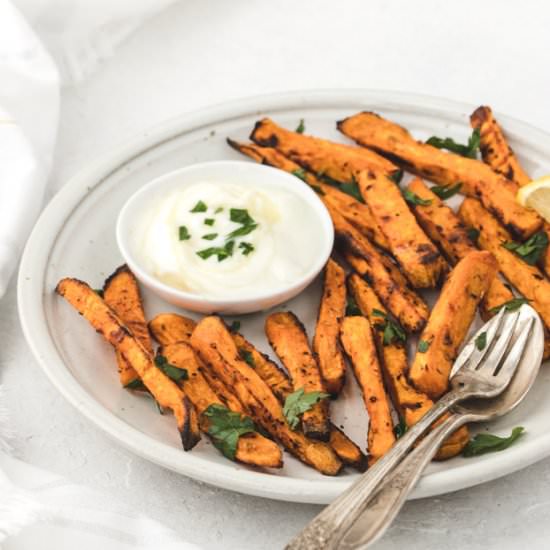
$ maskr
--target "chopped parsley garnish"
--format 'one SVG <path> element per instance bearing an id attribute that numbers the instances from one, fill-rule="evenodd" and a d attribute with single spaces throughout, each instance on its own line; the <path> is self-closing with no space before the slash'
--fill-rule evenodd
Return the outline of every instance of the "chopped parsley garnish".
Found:
<path id="1" fill-rule="evenodd" d="M 403 177 L 404 173 L 403 169 L 398 169 L 390 174 L 390 175 L 387 177 L 397 185 L 399 185 Z"/>
<path id="2" fill-rule="evenodd" d="M 467 229 L 467 233 L 470 240 L 475 243 L 477 240 L 480 234 L 480 232 L 478 229 L 471 227 Z"/>
<path id="3" fill-rule="evenodd" d="M 239 436 L 256 431 L 256 426 L 250 417 L 236 412 L 232 412 L 221 404 L 210 404 L 203 414 L 209 419 L 209 425 L 207 431 L 211 437 L 214 445 L 221 451 L 223 455 L 232 460 L 235 460 Z"/>
<path id="4" fill-rule="evenodd" d="M 291 174 L 297 177 L 303 181 L 306 181 L 306 173 L 305 169 L 301 168 L 299 168 L 291 172 Z"/>
<path id="5" fill-rule="evenodd" d="M 242 209 L 230 208 L 230 221 L 244 225 L 249 225 L 255 223 L 254 219 L 250 216 L 247 209 Z"/>
<path id="6" fill-rule="evenodd" d="M 154 359 L 154 364 L 167 376 L 174 381 L 177 382 L 188 379 L 188 373 L 186 369 L 182 369 L 173 365 L 169 363 L 166 357 L 162 355 L 157 355 Z"/>
<path id="7" fill-rule="evenodd" d="M 404 418 L 400 416 L 399 418 L 399 422 L 393 429 L 395 437 L 398 439 L 400 438 L 407 432 L 408 428 L 407 424 L 405 422 Z"/>
<path id="8" fill-rule="evenodd" d="M 299 423 L 300 417 L 303 413 L 308 411 L 316 404 L 323 399 L 329 397 L 329 394 L 319 391 L 308 392 L 306 393 L 302 387 L 298 389 L 286 397 L 283 409 L 283 412 L 291 429 L 295 430 Z"/>
<path id="9" fill-rule="evenodd" d="M 501 310 L 499 309 L 505 308 L 505 311 L 510 312 L 516 311 L 523 305 L 529 303 L 529 300 L 525 298 L 515 298 L 508 301 L 498 306 L 491 308 L 489 312 L 496 313 Z"/>
<path id="10" fill-rule="evenodd" d="M 305 130 L 304 118 L 300 119 L 299 123 L 295 131 L 296 133 L 303 134 Z"/>
<path id="11" fill-rule="evenodd" d="M 346 316 L 359 316 L 362 314 L 361 313 L 360 309 L 353 296 L 348 295 L 347 298 L 346 308 L 345 313 Z"/>
<path id="12" fill-rule="evenodd" d="M 207 212 L 207 205 L 202 201 L 200 199 L 190 212 L 195 213 Z"/>
<path id="13" fill-rule="evenodd" d="M 223 207 L 218 207 L 214 212 L 214 214 L 216 214 L 220 213 L 224 210 Z"/>
<path id="14" fill-rule="evenodd" d="M 215 219 L 213 218 L 205 218 L 204 223 L 204 224 L 209 226 L 213 226 L 215 222 Z"/>
<path id="15" fill-rule="evenodd" d="M 235 241 L 231 240 L 226 243 L 223 247 L 212 247 L 195 252 L 200 257 L 205 260 L 209 258 L 214 255 L 217 255 L 218 261 L 222 261 L 233 255 L 233 252 Z"/>
<path id="16" fill-rule="evenodd" d="M 449 198 L 453 196 L 459 192 L 462 186 L 462 182 L 459 182 L 454 185 L 439 186 L 435 186 L 431 187 L 431 191 L 435 194 L 441 199 L 444 200 Z"/>
<path id="17" fill-rule="evenodd" d="M 430 137 L 425 143 L 440 149 L 444 149 L 465 157 L 473 159 L 477 159 L 477 153 L 479 149 L 480 141 L 480 133 L 479 129 L 474 129 L 466 145 L 456 143 L 453 139 L 448 137 L 443 139 L 436 136 Z"/>
<path id="18" fill-rule="evenodd" d="M 218 235 L 218 233 L 211 233 L 202 236 L 202 239 L 207 240 L 214 240 Z"/>
<path id="19" fill-rule="evenodd" d="M 310 187 L 318 194 L 324 196 L 325 194 L 324 190 L 319 186 L 317 185 L 311 184 Z"/>
<path id="20" fill-rule="evenodd" d="M 508 250 L 512 251 L 530 265 L 535 265 L 547 248 L 549 243 L 548 237 L 545 231 L 539 231 L 533 235 L 526 241 L 524 243 L 510 242 L 503 243 L 502 246 Z"/>
<path id="21" fill-rule="evenodd" d="M 244 225 L 241 227 L 229 233 L 227 236 L 228 239 L 231 239 L 244 236 L 249 234 L 250 233 L 258 227 L 258 224 L 254 223 L 253 223 L 249 225 Z"/>
<path id="22" fill-rule="evenodd" d="M 418 344 L 418 348 L 417 349 L 419 353 L 426 353 L 429 348 L 431 344 L 431 342 L 424 340 L 420 340 Z"/>
<path id="23" fill-rule="evenodd" d="M 229 327 L 229 330 L 232 332 L 237 332 L 239 331 L 241 326 L 241 322 L 240 321 L 234 320 Z"/>
<path id="24" fill-rule="evenodd" d="M 524 434 L 524 428 L 520 426 L 513 429 L 509 437 L 502 437 L 491 434 L 481 433 L 476 435 L 468 444 L 464 449 L 463 454 L 464 457 L 470 457 L 477 456 L 491 452 L 495 452 L 504 450 L 508 448 Z"/>
<path id="25" fill-rule="evenodd" d="M 254 247 L 251 243 L 242 241 L 244 242 L 239 243 L 238 248 L 241 250 L 243 255 L 247 256 L 249 254 L 253 251 L 254 251 Z"/>
<path id="26" fill-rule="evenodd" d="M 365 202 L 360 192 L 360 189 L 354 177 L 350 182 L 343 183 L 339 185 L 339 189 L 343 192 L 351 196 L 361 203 Z"/>
<path id="27" fill-rule="evenodd" d="M 475 340 L 475 344 L 478 350 L 482 351 L 486 346 L 487 340 L 487 332 L 482 332 L 477 336 Z"/>
<path id="28" fill-rule="evenodd" d="M 99 289 L 94 289 L 94 291 L 99 297 L 104 298 L 104 293 L 103 289 L 97 288 Z"/>
<path id="29" fill-rule="evenodd" d="M 179 226 L 178 230 L 179 240 L 182 241 L 189 240 L 191 237 L 186 226 Z"/>
<path id="30" fill-rule="evenodd" d="M 241 227 L 233 231 L 227 235 L 226 239 L 232 239 L 244 236 L 250 233 L 258 227 L 258 225 L 255 221 L 250 215 L 246 209 L 239 209 L 231 208 L 230 211 L 230 220 L 236 223 L 241 224 Z"/>
<path id="31" fill-rule="evenodd" d="M 240 357 L 250 366 L 254 368 L 256 367 L 253 356 L 251 352 L 240 347 L 239 351 Z"/>
<path id="32" fill-rule="evenodd" d="M 140 378 L 136 378 L 124 386 L 124 388 L 132 390 L 145 390 L 147 389 Z"/>
<path id="33" fill-rule="evenodd" d="M 395 342 L 406 342 L 407 335 L 400 325 L 391 320 L 384 312 L 375 308 L 372 312 L 373 317 L 380 317 L 384 322 L 375 324 L 375 328 L 383 331 L 383 345 L 385 346 L 393 344 Z"/>
<path id="34" fill-rule="evenodd" d="M 417 205 L 426 206 L 432 203 L 432 199 L 423 199 L 411 191 L 406 188 L 403 192 L 403 196 L 406 202 L 413 205 Z"/>

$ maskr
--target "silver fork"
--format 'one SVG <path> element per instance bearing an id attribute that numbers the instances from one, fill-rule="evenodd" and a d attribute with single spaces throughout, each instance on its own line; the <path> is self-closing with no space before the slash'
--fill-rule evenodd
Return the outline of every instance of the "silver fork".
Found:
<path id="1" fill-rule="evenodd" d="M 510 356 L 501 369 L 502 360 L 513 337 L 516 343 L 521 332 L 523 347 L 532 325 L 516 327 L 520 312 L 508 313 L 503 309 L 476 334 L 486 333 L 486 345 L 480 350 L 473 337 L 464 348 L 455 363 L 450 391 L 446 394 L 413 426 L 394 445 L 387 454 L 383 457 L 355 483 L 326 508 L 295 538 L 286 546 L 287 550 L 304 550 L 337 549 L 340 541 L 362 513 L 379 484 L 391 470 L 397 466 L 423 433 L 452 406 L 466 399 L 473 398 L 490 398 L 498 395 L 506 388 L 512 377 L 521 355 Z"/>

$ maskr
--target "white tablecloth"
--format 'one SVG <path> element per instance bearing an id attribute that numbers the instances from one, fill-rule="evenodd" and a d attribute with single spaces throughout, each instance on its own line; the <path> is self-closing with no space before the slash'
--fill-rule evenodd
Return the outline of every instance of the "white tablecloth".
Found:
<path id="1" fill-rule="evenodd" d="M 246 95 L 300 88 L 365 87 L 412 91 L 491 105 L 498 110 L 550 131 L 548 54 L 550 50 L 549 7 L 545 1 L 522 2 L 501 0 L 460 2 L 359 0 L 338 2 L 323 0 L 265 2 L 240 0 L 185 0 L 140 28 L 86 83 L 63 91 L 58 146 L 54 161 L 52 189 L 56 189 L 94 157 L 147 126 L 182 112 Z M 239 495 L 203 486 L 135 457 L 112 442 L 80 416 L 61 397 L 38 368 L 23 339 L 17 320 L 14 283 L 0 306 L 0 380 L 8 391 L 7 402 L 13 416 L 17 451 L 24 460 L 59 473 L 76 482 L 107 492 L 181 533 L 183 538 L 207 548 L 240 549 L 278 549 L 320 509 L 314 506 L 280 503 Z M 455 494 L 409 503 L 385 539 L 377 545 L 380 550 L 485 549 L 548 548 L 550 459 L 507 478 Z"/>

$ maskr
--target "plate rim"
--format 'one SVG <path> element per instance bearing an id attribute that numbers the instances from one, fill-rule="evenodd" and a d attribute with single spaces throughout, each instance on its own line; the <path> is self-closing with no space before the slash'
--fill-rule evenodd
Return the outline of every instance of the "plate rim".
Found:
<path id="1" fill-rule="evenodd" d="M 366 89 L 301 90 L 252 96 L 221 103 L 176 116 L 142 131 L 139 136 L 125 141 L 73 175 L 44 208 L 24 248 L 17 280 L 17 297 L 19 318 L 25 338 L 36 360 L 51 382 L 69 403 L 107 435 L 135 454 L 178 473 L 218 487 L 252 495 L 286 501 L 323 504 L 331 501 L 351 484 L 353 477 L 316 480 L 278 477 L 267 473 L 249 470 L 230 462 L 226 464 L 205 463 L 202 458 L 167 445 L 132 427 L 100 404 L 74 377 L 57 351 L 49 331 L 43 303 L 47 260 L 65 222 L 87 194 L 120 168 L 155 147 L 201 127 L 245 116 L 300 108 L 331 107 L 346 108 L 347 102 L 356 104 L 382 102 L 389 108 L 393 105 L 401 109 L 407 106 L 418 109 L 455 114 L 459 110 L 467 115 L 475 106 L 468 103 L 413 93 Z M 508 449 L 506 453 L 481 458 L 476 461 L 476 473 L 472 476 L 470 464 L 456 467 L 451 472 L 443 470 L 423 476 L 410 498 L 422 498 L 455 491 L 492 480 L 524 468 L 550 454 L 550 432 L 531 441 L 526 437 L 521 446 Z M 521 140 L 529 133 L 529 146 L 540 152 L 550 153 L 550 134 L 519 120 L 497 113 L 498 118 Z"/>

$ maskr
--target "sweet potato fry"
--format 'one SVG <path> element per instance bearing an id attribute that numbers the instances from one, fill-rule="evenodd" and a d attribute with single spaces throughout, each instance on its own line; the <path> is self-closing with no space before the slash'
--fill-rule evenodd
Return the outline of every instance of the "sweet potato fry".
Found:
<path id="1" fill-rule="evenodd" d="M 390 161 L 372 151 L 353 146 L 332 142 L 327 140 L 301 134 L 284 129 L 268 118 L 264 118 L 256 123 L 250 139 L 259 145 L 275 148 L 284 155 L 315 174 L 322 174 L 341 183 L 352 181 L 361 170 L 378 170 L 386 174 L 393 174 L 398 168 Z"/>
<path id="2" fill-rule="evenodd" d="M 228 144 L 240 152 L 261 163 L 282 169 L 287 172 L 297 174 L 318 193 L 322 201 L 338 211 L 342 216 L 375 244 L 383 249 L 388 251 L 388 244 L 387 240 L 374 219 L 368 205 L 360 202 L 348 194 L 341 191 L 337 188 L 323 182 L 313 174 L 304 170 L 298 164 L 284 156 L 275 149 L 267 147 L 261 147 L 255 144 L 244 144 L 228 139 Z"/>
<path id="3" fill-rule="evenodd" d="M 188 378 L 180 383 L 183 390 L 195 407 L 199 415 L 200 427 L 203 432 L 208 434 L 210 423 L 210 419 L 203 414 L 208 407 L 213 404 L 225 405 L 218 398 L 202 374 L 201 363 L 190 346 L 181 342 L 164 345 L 160 348 L 159 353 L 166 357 L 169 363 L 179 368 L 187 370 Z M 255 432 L 239 436 L 235 458 L 243 463 L 261 467 L 280 468 L 283 464 L 281 451 L 277 444 L 259 433 Z M 243 412 L 239 409 L 233 412 Z"/>
<path id="4" fill-rule="evenodd" d="M 488 211 L 484 209 L 480 202 L 473 199 L 468 198 L 463 201 L 458 213 L 465 223 L 473 227 L 479 231 L 478 243 L 480 247 L 492 253 L 497 260 L 503 275 L 522 295 L 530 301 L 530 305 L 539 313 L 546 327 L 550 329 L 550 283 L 536 266 L 529 265 L 513 252 L 505 248 L 501 245 L 512 240 L 510 235 Z"/>
<path id="5" fill-rule="evenodd" d="M 407 332 L 415 332 L 423 328 L 428 318 L 429 310 L 422 298 L 407 286 L 402 276 L 396 267 L 392 265 L 390 260 L 386 258 L 373 247 L 368 240 L 363 238 L 339 217 L 335 217 L 337 224 L 336 228 L 337 234 L 344 245 L 344 253 L 346 259 L 357 273 L 369 281 L 380 299 L 400 323 Z"/>
<path id="6" fill-rule="evenodd" d="M 396 339 L 384 342 L 384 331 L 385 327 L 384 318 L 380 314 L 388 316 L 388 313 L 372 289 L 365 280 L 353 273 L 348 278 L 349 291 L 354 298 L 362 314 L 370 320 L 380 360 L 384 379 L 394 406 L 405 423 L 409 427 L 416 423 L 433 405 L 433 401 L 425 394 L 415 389 L 409 382 L 407 377 L 408 373 L 407 351 L 404 343 Z M 469 430 L 464 426 L 451 435 L 442 445 L 435 458 L 439 460 L 447 459 L 460 453 L 469 441 Z"/>
<path id="7" fill-rule="evenodd" d="M 161 313 L 153 318 L 149 323 L 149 329 L 154 338 L 159 344 L 164 345 L 179 342 L 189 343 L 191 335 L 196 325 L 195 321 L 187 317 L 173 313 Z"/>
<path id="8" fill-rule="evenodd" d="M 103 288 L 104 301 L 116 314 L 142 345 L 149 354 L 153 355 L 152 344 L 146 321 L 139 287 L 136 278 L 126 265 L 121 265 L 105 282 Z M 122 357 L 120 353 L 116 351 L 120 382 L 123 387 L 129 386 L 140 378 L 135 371 Z"/>
<path id="9" fill-rule="evenodd" d="M 388 241 L 390 250 L 414 288 L 430 288 L 435 287 L 446 268 L 446 263 L 441 256 L 438 250 L 421 229 L 409 208 L 398 186 L 385 176 L 368 171 L 360 172 L 357 180 L 361 194 L 368 204 L 377 223 Z"/>
<path id="10" fill-rule="evenodd" d="M 341 338 L 343 347 L 350 360 L 354 374 L 361 389 L 366 408 L 369 416 L 368 441 L 369 464 L 376 461 L 386 453 L 395 441 L 389 401 L 384 386 L 370 324 L 366 316 L 345 317 L 341 326 Z"/>
<path id="11" fill-rule="evenodd" d="M 279 312 L 268 315 L 265 324 L 265 330 L 269 343 L 289 373 L 295 391 L 301 388 L 307 393 L 317 391 L 322 392 L 327 391 L 321 376 L 319 367 L 311 351 L 304 326 L 292 312 Z M 329 411 L 327 400 L 321 400 L 302 415 L 302 427 L 304 434 L 309 437 L 323 441 L 328 441 L 330 436 Z"/>
<path id="12" fill-rule="evenodd" d="M 462 182 L 461 192 L 480 199 L 484 206 L 499 219 L 514 236 L 525 239 L 537 231 L 542 225 L 542 219 L 533 212 L 522 207 L 515 200 L 517 185 L 501 175 L 494 172 L 490 167 L 479 161 L 443 151 L 430 145 L 418 142 L 403 128 L 373 113 L 363 112 L 338 122 L 338 128 L 346 135 L 362 145 L 382 153 L 410 171 L 433 181 L 451 186 L 457 182 Z"/>
<path id="13" fill-rule="evenodd" d="M 439 245 L 450 262 L 454 265 L 461 259 L 471 252 L 477 250 L 469 236 L 467 228 L 454 211 L 450 208 L 418 178 L 410 183 L 408 188 L 419 197 L 430 202 L 430 204 L 420 204 L 413 207 L 414 212 L 420 224 L 432 240 Z M 496 276 L 493 280 L 486 294 L 483 299 L 480 307 L 483 319 L 488 319 L 491 315 L 491 310 L 514 298 L 512 291 Z"/>
<path id="14" fill-rule="evenodd" d="M 472 127 L 480 130 L 480 148 L 484 162 L 490 166 L 494 171 L 517 183 L 520 187 L 529 183 L 532 180 L 522 167 L 519 161 L 509 145 L 503 132 L 500 126 L 494 117 L 490 108 L 485 106 L 481 106 L 473 112 L 470 118 Z M 547 247 L 539 263 L 544 272 L 550 276 L 550 247 Z M 544 221 L 543 228 L 550 241 L 550 224 Z"/>
<path id="15" fill-rule="evenodd" d="M 480 149 L 484 162 L 490 166 L 493 170 L 521 186 L 527 184 L 531 179 L 523 169 L 511 148 L 507 142 L 500 126 L 495 119 L 489 106 L 480 106 L 471 114 L 470 119 L 472 128 L 480 130 Z"/>
<path id="16" fill-rule="evenodd" d="M 325 475 L 336 475 L 342 467 L 342 463 L 326 443 L 309 439 L 302 434 L 291 430 L 283 414 L 281 405 L 269 387 L 254 370 L 240 358 L 237 347 L 231 335 L 220 318 L 210 315 L 199 322 L 191 338 L 191 344 L 200 357 L 218 374 L 223 381 L 233 389 L 245 407 L 247 414 L 271 435 L 281 442 L 286 449 L 302 461 L 312 466 Z"/>
<path id="17" fill-rule="evenodd" d="M 474 318 L 477 306 L 487 291 L 498 269 L 497 262 L 492 254 L 484 251 L 476 251 L 470 253 L 458 263 L 450 274 L 432 311 L 427 325 L 421 335 L 416 354 L 408 376 L 416 388 L 434 399 L 440 397 L 448 388 L 449 375 L 460 346 L 463 341 Z"/>
<path id="18" fill-rule="evenodd" d="M 241 356 L 247 364 L 251 366 L 268 385 L 280 402 L 284 404 L 286 397 L 293 392 L 292 384 L 287 374 L 281 369 L 266 355 L 261 353 L 239 333 L 232 333 L 233 338 Z M 346 434 L 331 423 L 329 444 L 343 463 L 364 472 L 367 464 L 365 456 L 360 449 L 354 442 L 350 440 Z"/>
<path id="19" fill-rule="evenodd" d="M 337 395 L 343 387 L 346 367 L 339 340 L 340 325 L 345 313 L 346 301 L 345 270 L 334 260 L 329 259 L 325 268 L 324 288 L 313 341 L 313 348 L 326 389 L 333 395 Z"/>
<path id="20" fill-rule="evenodd" d="M 100 296 L 85 283 L 76 279 L 66 278 L 60 281 L 56 288 L 56 292 L 63 297 L 82 315 L 86 318 L 97 332 L 103 335 L 108 342 L 120 353 L 122 357 L 137 373 L 146 387 L 161 407 L 172 410 L 177 422 L 184 450 L 190 450 L 200 439 L 198 420 L 195 408 L 179 387 L 158 368 L 154 365 L 152 356 L 143 347 L 113 311 L 108 307 Z"/>

